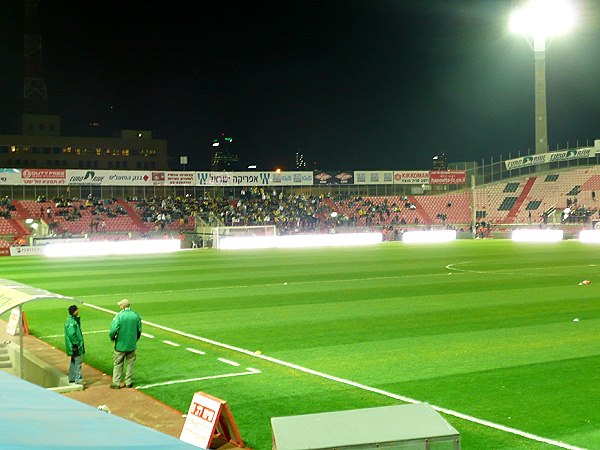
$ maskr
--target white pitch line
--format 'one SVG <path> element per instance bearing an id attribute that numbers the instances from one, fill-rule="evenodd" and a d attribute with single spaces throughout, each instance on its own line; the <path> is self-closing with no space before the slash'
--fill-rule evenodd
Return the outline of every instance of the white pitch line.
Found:
<path id="1" fill-rule="evenodd" d="M 85 335 L 88 334 L 107 333 L 108 333 L 109 330 L 99 330 L 95 331 L 87 331 L 81 333 Z M 64 334 L 58 334 L 56 335 L 52 335 L 40 336 L 39 339 L 52 338 L 64 337 Z"/>
<path id="2" fill-rule="evenodd" d="M 244 349 L 185 332 L 144 320 L 142 322 L 149 326 L 178 335 L 243 354 L 259 359 L 300 371 L 305 373 L 378 394 L 407 403 L 416 404 L 423 403 L 417 400 L 365 385 L 341 378 L 306 368 L 301 366 Z M 520 430 L 471 416 L 455 411 L 433 405 L 429 405 L 436 411 L 494 429 L 523 437 L 527 439 L 570 450 L 586 450 L 586 449 L 539 436 Z M 116 313 L 110 310 L 83 302 L 87 306 L 115 315 Z M 232 376 L 245 375 L 249 373 L 244 372 L 239 374 L 227 375 Z M 223 377 L 221 376 L 202 378 L 197 380 Z M 155 385 L 145 385 L 137 388 L 139 389 Z M 173 384 L 177 382 L 168 382 L 165 384 Z"/>
<path id="3" fill-rule="evenodd" d="M 149 384 L 135 387 L 138 389 L 146 389 L 154 387 L 170 385 L 184 383 L 207 380 L 212 379 L 227 378 L 247 375 L 251 375 L 256 374 L 261 372 L 256 369 L 252 369 L 248 368 L 246 372 L 240 372 L 238 373 L 226 374 L 194 378 L 181 380 L 175 380 L 159 383 Z"/>
<path id="4" fill-rule="evenodd" d="M 296 286 L 317 284 L 321 285 L 325 284 L 354 283 L 364 281 L 389 280 L 412 278 L 428 278 L 440 276 L 447 276 L 446 272 L 438 274 L 411 274 L 371 277 L 366 277 L 347 279 L 324 280 L 314 281 L 298 281 L 288 282 L 288 285 L 296 285 Z M 283 282 L 270 283 L 247 285 L 233 285 L 195 288 L 173 289 L 159 291 L 162 293 L 188 293 L 225 290 L 234 290 L 252 288 L 258 288 L 281 287 Z M 157 291 L 138 291 L 135 295 L 154 295 Z M 106 297 L 106 294 L 91 294 L 80 297 L 83 298 Z M 114 297 L 121 297 L 132 294 L 130 292 L 114 293 Z M 95 308 L 117 315 L 116 312 L 100 307 Z M 82 302 L 88 306 L 94 306 L 90 304 Z"/>
<path id="5" fill-rule="evenodd" d="M 192 348 L 186 348 L 187 351 L 197 354 L 201 355 L 205 355 L 206 353 L 200 350 L 199 350 Z"/>
<path id="6" fill-rule="evenodd" d="M 175 347 L 180 347 L 180 344 L 169 340 L 163 340 L 162 342 L 165 344 Z"/>
<path id="7" fill-rule="evenodd" d="M 219 361 L 224 363 L 235 367 L 239 367 L 240 365 L 239 363 L 229 360 L 228 360 L 224 358 L 217 358 L 218 360 Z"/>
<path id="8" fill-rule="evenodd" d="M 147 333 L 142 332 L 141 335 L 148 338 L 153 339 L 156 337 L 152 335 Z"/>

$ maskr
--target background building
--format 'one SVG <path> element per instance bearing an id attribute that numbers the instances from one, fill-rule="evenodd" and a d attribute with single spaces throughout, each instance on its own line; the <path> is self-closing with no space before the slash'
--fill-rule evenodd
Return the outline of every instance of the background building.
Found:
<path id="1" fill-rule="evenodd" d="M 0 166 L 12 168 L 81 168 L 137 170 L 144 169 L 169 170 L 167 144 L 165 140 L 153 139 L 151 130 L 123 130 L 110 137 L 62 136 L 60 132 L 60 116 L 51 114 L 24 113 L 22 117 L 22 134 L 0 135 Z"/>
<path id="2" fill-rule="evenodd" d="M 0 167 L 13 168 L 68 168 L 123 169 L 137 170 L 142 169 L 169 170 L 169 160 L 166 140 L 153 139 L 151 130 L 124 130 L 114 133 L 112 137 L 61 136 L 61 115 L 48 113 L 48 92 L 42 70 L 42 39 L 40 23 L 40 0 L 24 0 L 23 112 L 21 116 L 21 129 L 8 131 L 15 134 L 0 135 Z M 19 116 L 20 111 L 15 111 L 15 118 Z"/>

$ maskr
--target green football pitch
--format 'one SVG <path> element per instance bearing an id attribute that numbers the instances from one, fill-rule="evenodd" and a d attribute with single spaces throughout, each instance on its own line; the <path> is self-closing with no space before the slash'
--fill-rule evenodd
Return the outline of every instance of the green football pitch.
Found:
<path id="1" fill-rule="evenodd" d="M 118 300 L 128 297 L 144 321 L 144 336 L 140 339 L 135 380 L 137 388 L 181 411 L 187 411 L 194 392 L 202 391 L 227 401 L 246 445 L 258 449 L 271 449 L 271 417 L 275 417 L 421 402 L 432 404 L 461 435 L 462 449 L 503 449 L 600 448 L 600 276 L 599 247 L 568 240 L 555 244 L 525 244 L 502 240 L 467 240 L 438 245 L 410 245 L 395 241 L 370 247 L 334 249 L 239 251 L 196 250 L 156 256 L 65 259 L 47 259 L 40 257 L 2 258 L 2 277 L 72 297 L 85 303 L 80 307 L 86 342 L 85 362 L 109 374 L 112 369 L 112 346 L 106 334 Z M 25 305 L 31 333 L 61 349 L 64 345 L 62 330 L 69 303 L 54 299 Z"/>

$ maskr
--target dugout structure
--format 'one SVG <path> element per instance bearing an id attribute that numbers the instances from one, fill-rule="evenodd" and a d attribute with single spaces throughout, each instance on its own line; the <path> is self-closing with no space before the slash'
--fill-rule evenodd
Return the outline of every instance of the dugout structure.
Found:
<path id="1" fill-rule="evenodd" d="M 266 225 L 262 226 L 220 226 L 211 228 L 212 240 L 214 248 L 220 248 L 220 241 L 229 237 L 257 237 L 276 236 L 276 229 L 275 225 Z"/>
<path id="2" fill-rule="evenodd" d="M 272 450 L 365 450 L 369 449 L 404 450 L 460 450 L 460 434 L 429 405 L 421 403 L 322 413 L 294 416 L 271 418 L 273 434 Z"/>

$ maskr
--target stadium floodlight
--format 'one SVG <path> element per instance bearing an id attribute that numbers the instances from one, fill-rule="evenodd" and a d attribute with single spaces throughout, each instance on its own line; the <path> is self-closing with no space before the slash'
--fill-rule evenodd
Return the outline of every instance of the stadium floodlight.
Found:
<path id="1" fill-rule="evenodd" d="M 227 250 L 252 249 L 283 248 L 304 248 L 327 247 L 340 247 L 353 246 L 372 245 L 382 242 L 382 233 L 341 233 L 337 234 L 321 234 L 299 235 L 269 236 L 252 236 L 224 237 L 220 239 L 219 248 Z"/>
<path id="2" fill-rule="evenodd" d="M 456 240 L 456 230 L 434 230 L 432 231 L 407 231 L 402 234 L 402 242 L 409 243 L 435 243 L 450 242 Z"/>
<path id="3" fill-rule="evenodd" d="M 579 241 L 585 243 L 600 243 L 600 230 L 582 230 L 579 235 Z"/>
<path id="4" fill-rule="evenodd" d="M 575 10 L 567 0 L 532 0 L 528 3 L 523 5 L 512 13 L 509 23 L 510 31 L 532 37 L 535 61 L 535 137 L 536 141 L 535 154 L 547 153 L 548 149 L 546 77 L 545 56 L 548 37 L 564 34 L 574 27 L 576 20 Z"/>
<path id="5" fill-rule="evenodd" d="M 149 254 L 174 252 L 180 250 L 180 241 L 175 239 L 167 239 L 153 240 L 149 239 L 145 240 L 100 241 L 67 243 L 49 244 L 44 247 L 44 255 L 48 257 L 83 257 L 98 256 L 121 255 Z"/>
<path id="6" fill-rule="evenodd" d="M 538 229 L 516 229 L 511 234 L 511 239 L 516 242 L 546 242 L 544 243 L 557 242 L 562 241 L 563 237 L 563 230 L 551 229 L 546 229 L 542 230 Z"/>

